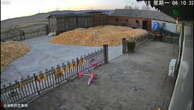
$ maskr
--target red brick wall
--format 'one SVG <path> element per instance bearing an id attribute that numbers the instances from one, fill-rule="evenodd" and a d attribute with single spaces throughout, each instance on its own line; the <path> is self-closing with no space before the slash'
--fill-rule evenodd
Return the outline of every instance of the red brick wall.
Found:
<path id="1" fill-rule="evenodd" d="M 124 17 L 119 16 L 121 17 L 112 16 L 108 16 L 108 24 L 121 25 L 123 25 L 135 28 L 143 28 L 143 21 L 147 21 L 148 24 L 147 29 L 149 31 L 151 31 L 151 19 L 139 18 L 134 18 L 126 17 L 122 16 Z"/>

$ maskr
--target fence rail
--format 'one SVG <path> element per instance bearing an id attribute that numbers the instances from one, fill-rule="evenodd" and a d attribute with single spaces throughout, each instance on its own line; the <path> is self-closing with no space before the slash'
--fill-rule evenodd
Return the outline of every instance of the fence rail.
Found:
<path id="1" fill-rule="evenodd" d="M 81 72 L 86 71 L 93 69 L 93 66 L 90 66 L 94 64 L 98 67 L 106 63 L 108 58 L 107 59 L 108 45 L 104 46 L 100 49 L 87 55 L 81 56 L 83 57 L 77 58 L 75 59 L 70 62 L 64 63 L 61 64 L 63 65 L 58 65 L 55 67 L 51 67 L 51 69 L 47 69 L 43 72 L 41 71 L 37 74 L 33 74 L 33 76 L 27 76 L 27 78 L 23 79 L 19 80 L 21 81 L 15 81 L 12 85 L 11 83 L 5 87 L 5 84 L 1 90 L 1 99 L 4 103 L 8 104 L 12 103 L 16 103 L 27 102 L 34 98 L 32 97 L 38 96 L 48 90 L 56 87 L 71 80 L 76 78 L 77 76 L 77 72 Z"/>

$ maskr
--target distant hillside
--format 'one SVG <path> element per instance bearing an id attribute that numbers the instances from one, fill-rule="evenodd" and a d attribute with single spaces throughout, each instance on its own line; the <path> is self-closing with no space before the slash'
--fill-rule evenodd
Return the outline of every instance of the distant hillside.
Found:
<path id="1" fill-rule="evenodd" d="M 48 22 L 47 17 L 52 14 L 58 14 L 73 13 L 85 13 L 91 11 L 101 11 L 107 13 L 112 10 L 84 10 L 78 11 L 66 10 L 64 11 L 54 11 L 46 13 L 39 13 L 31 16 L 21 17 L 14 18 L 10 19 L 4 20 L 1 21 L 1 32 L 7 31 L 8 30 L 16 28 L 14 27 L 18 28 L 22 28 L 27 27 L 34 25 L 41 25 L 48 24 Z"/>
<path id="2" fill-rule="evenodd" d="M 18 27 L 24 27 L 28 26 L 27 27 L 35 24 L 39 24 L 39 25 L 43 24 L 47 24 L 48 22 L 47 18 L 50 14 L 54 13 L 58 13 L 57 10 L 56 12 L 42 13 L 36 14 L 31 16 L 21 17 L 9 19 L 1 21 L 1 31 L 5 31 L 11 29 L 12 29 L 17 26 Z"/>

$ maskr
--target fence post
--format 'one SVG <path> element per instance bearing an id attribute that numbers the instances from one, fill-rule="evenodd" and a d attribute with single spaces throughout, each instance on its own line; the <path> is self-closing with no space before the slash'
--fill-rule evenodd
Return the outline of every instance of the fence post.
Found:
<path id="1" fill-rule="evenodd" d="M 56 81 L 57 82 L 55 83 L 60 85 L 60 79 L 59 81 L 60 76 L 57 74 L 55 74 L 56 78 L 55 76 Z M 58 63 L 57 65 L 54 72 L 56 72 L 60 71 L 59 68 L 60 70 L 60 65 Z"/>
<path id="2" fill-rule="evenodd" d="M 46 34 L 50 33 L 49 32 L 49 28 L 48 25 L 45 26 L 46 30 Z"/>
<path id="3" fill-rule="evenodd" d="M 78 68 L 79 64 L 79 58 L 77 56 L 76 61 L 76 66 L 77 70 L 76 73 L 79 72 L 79 66 Z"/>
<path id="4" fill-rule="evenodd" d="M 107 64 L 108 62 L 108 46 L 109 45 L 105 44 L 103 46 L 104 59 L 104 63 Z"/>
<path id="5" fill-rule="evenodd" d="M 122 53 L 125 54 L 126 52 L 126 38 L 123 38 L 122 41 Z"/>
<path id="6" fill-rule="evenodd" d="M 35 87 L 37 91 L 38 95 L 40 95 L 40 93 L 38 89 L 38 85 L 36 79 L 36 75 L 34 73 L 33 75 L 35 83 Z"/>

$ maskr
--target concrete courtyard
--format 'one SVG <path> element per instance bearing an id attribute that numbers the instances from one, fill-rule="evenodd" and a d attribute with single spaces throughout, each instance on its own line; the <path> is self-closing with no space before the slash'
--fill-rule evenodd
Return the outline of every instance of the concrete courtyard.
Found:
<path id="1" fill-rule="evenodd" d="M 71 61 L 77 57 L 80 57 L 87 54 L 99 49 L 103 47 L 97 47 L 77 46 L 73 46 L 58 44 L 54 44 L 50 42 L 49 41 L 50 38 L 47 36 L 39 36 L 41 37 L 37 37 L 30 39 L 28 39 L 23 41 L 21 41 L 26 43 L 31 47 L 31 51 L 24 56 L 18 59 L 13 62 L 2 72 L 1 77 L 1 87 L 3 84 L 7 84 L 10 82 L 14 82 L 15 80 L 19 80 L 22 78 L 26 79 L 27 75 L 33 76 L 33 73 L 38 74 L 39 74 L 39 71 L 45 71 L 46 67 L 48 69 L 52 67 L 52 66 L 56 66 L 57 64 L 61 65 L 63 63 L 67 63 L 67 61 Z M 115 46 L 109 48 L 109 60 L 113 59 L 121 55 L 121 52 L 122 46 Z"/>
<path id="2" fill-rule="evenodd" d="M 135 53 L 127 55 L 123 55 L 116 58 L 110 61 L 109 64 L 104 65 L 95 70 L 98 76 L 96 82 L 90 86 L 87 85 L 87 78 L 77 79 L 71 82 L 62 85 L 56 88 L 41 96 L 37 99 L 30 103 L 28 110 L 158 110 L 159 107 L 162 110 L 167 110 L 172 92 L 173 88 L 172 80 L 168 78 L 168 69 L 169 63 L 172 58 L 176 58 L 177 50 L 178 47 L 172 44 L 165 43 L 152 41 L 149 41 L 137 48 Z"/>

